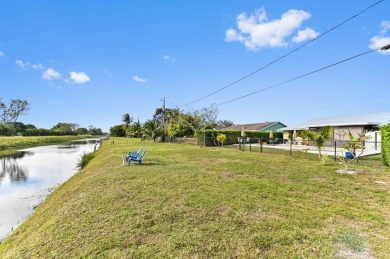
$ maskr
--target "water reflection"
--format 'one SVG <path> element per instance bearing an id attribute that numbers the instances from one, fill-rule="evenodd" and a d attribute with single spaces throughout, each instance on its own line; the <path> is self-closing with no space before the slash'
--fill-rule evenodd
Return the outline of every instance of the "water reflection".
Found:
<path id="1" fill-rule="evenodd" d="M 0 241 L 6 237 L 16 226 L 20 224 L 32 214 L 33 208 L 43 201 L 52 190 L 64 182 L 77 172 L 77 164 L 83 154 L 93 151 L 97 147 L 96 140 L 85 140 L 81 142 L 74 142 L 68 145 L 57 145 L 37 147 L 24 150 L 13 156 L 4 158 L 0 158 L 0 210 L 7 213 L 0 213 Z"/>
<path id="2" fill-rule="evenodd" d="M 2 183 L 8 176 L 11 182 L 27 181 L 28 173 L 27 168 L 18 165 L 18 164 L 17 160 L 22 158 L 27 155 L 33 155 L 29 152 L 20 152 L 10 157 L 4 158 L 0 160 L 0 187 Z"/>

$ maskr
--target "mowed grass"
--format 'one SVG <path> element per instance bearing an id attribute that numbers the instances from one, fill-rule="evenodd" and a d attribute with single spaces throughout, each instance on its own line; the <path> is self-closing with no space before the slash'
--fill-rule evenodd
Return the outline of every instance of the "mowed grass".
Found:
<path id="1" fill-rule="evenodd" d="M 381 163 L 379 157 L 366 158 L 358 167 L 364 171 L 356 175 L 342 175 L 334 172 L 342 166 L 332 161 L 322 164 L 315 160 L 275 153 L 242 152 L 229 148 L 200 147 L 180 144 L 144 142 L 116 137 L 114 146 L 108 140 L 96 151 L 94 159 L 82 170 L 59 188 L 39 207 L 31 218 L 17 229 L 0 247 L 0 258 L 70 258 L 81 257 L 104 258 L 322 258 L 355 258 L 359 256 L 387 258 L 390 253 L 390 173 Z M 148 148 L 142 165 L 134 164 L 122 166 L 121 156 L 130 151 L 137 151 L 140 144 Z"/>

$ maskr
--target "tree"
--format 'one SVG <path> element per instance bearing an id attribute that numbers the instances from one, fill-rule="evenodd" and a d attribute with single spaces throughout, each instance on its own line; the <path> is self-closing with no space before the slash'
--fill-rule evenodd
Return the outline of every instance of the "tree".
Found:
<path id="1" fill-rule="evenodd" d="M 157 108 L 153 116 L 153 119 L 157 121 L 159 123 L 163 136 L 168 135 L 169 137 L 168 129 L 167 124 L 168 126 L 170 122 L 174 121 L 176 122 L 181 112 L 179 108 Z M 165 141 L 164 138 L 163 141 Z"/>
<path id="2" fill-rule="evenodd" d="M 154 142 L 156 142 L 156 139 L 161 133 L 160 123 L 155 119 L 150 120 L 146 121 L 143 127 L 143 138 L 146 138 L 153 139 Z"/>
<path id="3" fill-rule="evenodd" d="M 130 126 L 133 119 L 127 112 L 126 115 L 125 113 L 122 117 L 122 121 L 126 124 L 123 125 L 125 132 L 126 132 L 129 126 Z"/>
<path id="4" fill-rule="evenodd" d="M 191 125 L 191 121 L 193 121 L 193 117 L 190 115 L 185 114 L 181 114 L 178 119 L 172 119 L 167 126 L 168 136 L 172 138 L 175 137 L 191 136 L 194 135 L 194 130 L 192 126 Z"/>
<path id="5" fill-rule="evenodd" d="M 0 101 L 0 118 L 2 123 L 7 124 L 14 122 L 16 122 L 20 115 L 26 115 L 27 111 L 30 110 L 29 105 L 29 103 L 25 100 L 16 99 L 12 99 L 8 108 L 7 105 Z"/>
<path id="6" fill-rule="evenodd" d="M 137 122 L 134 122 L 133 126 L 131 128 L 131 132 L 133 136 L 137 138 L 141 138 L 142 136 L 142 126 L 139 120 L 139 118 Z"/>
<path id="7" fill-rule="evenodd" d="M 110 135 L 113 137 L 124 137 L 126 134 L 125 130 L 124 132 L 123 124 L 119 125 L 117 125 L 110 128 Z"/>
<path id="8" fill-rule="evenodd" d="M 76 131 L 78 135 L 84 135 L 88 134 L 88 129 L 84 128 L 78 128 Z"/>
<path id="9" fill-rule="evenodd" d="M 90 125 L 89 128 L 88 133 L 91 135 L 103 135 L 102 129 L 100 128 L 98 128 L 94 126 Z"/>
<path id="10" fill-rule="evenodd" d="M 76 131 L 76 130 L 79 126 L 79 124 L 75 123 L 58 123 L 58 124 L 52 127 L 52 130 L 59 132 L 67 133 Z"/>
<path id="11" fill-rule="evenodd" d="M 320 132 L 316 132 L 308 130 L 303 131 L 303 136 L 306 137 L 307 137 L 314 142 L 314 143 L 318 149 L 319 154 L 319 158 L 322 159 L 323 157 L 321 151 L 323 146 L 325 145 L 326 141 L 330 139 L 331 138 L 332 128 L 331 126 L 326 126 L 322 128 Z"/>
<path id="12" fill-rule="evenodd" d="M 344 145 L 345 150 L 346 149 L 352 154 L 353 158 L 351 161 L 358 161 L 359 156 L 363 154 L 365 147 L 364 142 L 372 137 L 370 136 L 366 136 L 367 132 L 363 133 L 364 134 L 357 133 L 358 137 L 354 137 L 350 131 L 349 130 L 348 136 L 350 140 Z M 357 148 L 361 150 L 361 153 L 357 155 L 356 152 Z"/>
<path id="13" fill-rule="evenodd" d="M 216 123 L 217 126 L 220 127 L 227 128 L 225 127 L 233 126 L 234 124 L 232 121 L 228 120 L 218 120 Z"/>
<path id="14" fill-rule="evenodd" d="M 219 112 L 217 107 L 213 106 L 206 108 L 201 108 L 203 109 L 193 111 L 187 114 L 191 116 L 183 116 L 181 117 L 182 121 L 186 123 L 186 125 L 187 125 L 193 128 L 194 132 L 201 130 L 210 129 L 211 129 L 215 128 L 216 124 L 216 120 L 218 113 Z"/>

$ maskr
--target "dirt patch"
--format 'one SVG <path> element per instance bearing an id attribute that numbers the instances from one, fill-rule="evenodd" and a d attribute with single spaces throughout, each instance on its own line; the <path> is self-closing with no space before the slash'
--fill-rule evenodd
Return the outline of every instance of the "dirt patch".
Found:
<path id="1" fill-rule="evenodd" d="M 222 206 L 218 208 L 217 207 L 217 212 L 222 216 L 228 215 L 227 214 L 229 210 L 229 207 L 225 205 L 226 206 Z"/>
<path id="2" fill-rule="evenodd" d="M 346 174 L 353 175 L 363 172 L 363 170 L 359 169 L 350 169 L 348 170 L 342 169 L 338 170 L 335 172 L 342 174 Z"/>
<path id="3" fill-rule="evenodd" d="M 371 253 L 370 248 L 369 248 L 367 239 L 362 235 L 357 232 L 353 231 L 354 232 L 350 232 L 344 233 L 339 237 L 337 245 L 338 249 L 337 254 L 336 252 L 335 258 L 343 258 L 348 259 L 346 258 L 362 259 L 371 258 Z"/>
<path id="4" fill-rule="evenodd" d="M 320 177 L 317 177 L 313 178 L 313 180 L 319 182 L 323 183 L 328 182 L 326 178 Z"/>
<path id="5" fill-rule="evenodd" d="M 255 211 L 249 211 L 242 215 L 242 218 L 246 221 L 250 220 L 251 221 L 257 223 L 261 222 L 259 221 L 265 217 L 266 217 L 266 213 L 263 211 L 259 209 Z"/>
<path id="6" fill-rule="evenodd" d="M 361 251 L 354 251 L 351 249 L 345 246 L 341 246 L 339 250 L 335 257 L 335 258 L 346 259 L 352 259 L 350 258 L 359 259 L 367 259 L 372 258 L 370 254 L 370 250 L 369 249 L 365 249 Z"/>
<path id="7" fill-rule="evenodd" d="M 220 178 L 224 181 L 230 181 L 234 180 L 237 176 L 234 172 L 228 171 L 222 171 L 224 172 L 220 172 L 220 175 L 219 173 Z"/>

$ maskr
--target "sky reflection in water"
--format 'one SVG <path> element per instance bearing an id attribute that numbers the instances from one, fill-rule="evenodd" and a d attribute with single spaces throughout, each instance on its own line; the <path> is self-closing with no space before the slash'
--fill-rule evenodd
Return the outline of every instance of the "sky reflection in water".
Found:
<path id="1" fill-rule="evenodd" d="M 51 191 L 67 180 L 78 171 L 77 164 L 83 153 L 92 152 L 96 144 L 94 140 L 89 141 L 75 142 L 70 145 L 59 145 L 45 146 L 26 149 L 12 157 L 0 158 L 0 241 L 6 238 L 16 227 L 22 223 L 33 213 L 33 209 L 43 201 Z"/>

